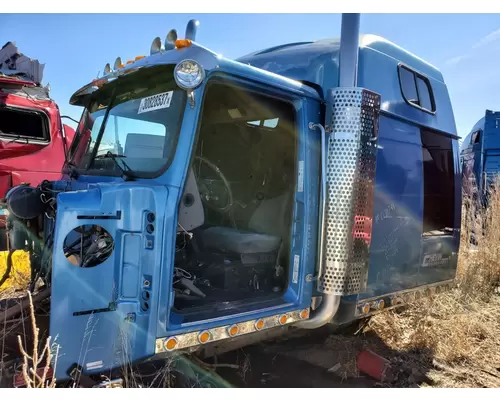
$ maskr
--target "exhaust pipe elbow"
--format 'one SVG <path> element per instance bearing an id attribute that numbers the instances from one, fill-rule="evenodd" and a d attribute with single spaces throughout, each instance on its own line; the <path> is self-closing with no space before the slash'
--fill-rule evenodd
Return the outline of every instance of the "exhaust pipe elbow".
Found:
<path id="1" fill-rule="evenodd" d="M 341 296 L 337 295 L 329 294 L 325 294 L 318 308 L 311 313 L 311 317 L 307 320 L 297 322 L 294 326 L 303 329 L 315 329 L 323 326 L 332 320 L 339 308 L 340 304 L 340 300 Z"/>

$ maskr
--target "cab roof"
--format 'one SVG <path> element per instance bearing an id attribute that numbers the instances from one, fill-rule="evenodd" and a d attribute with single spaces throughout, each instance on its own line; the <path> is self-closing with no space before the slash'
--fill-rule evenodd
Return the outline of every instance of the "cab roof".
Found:
<path id="1" fill-rule="evenodd" d="M 326 55 L 333 60 L 338 60 L 338 55 L 340 47 L 340 38 L 329 38 L 315 41 L 290 43 L 257 51 L 236 59 L 240 62 L 259 65 L 262 67 L 263 62 L 271 63 L 280 60 L 285 59 L 289 56 L 297 60 L 302 60 L 298 63 L 294 61 L 293 65 L 305 65 L 307 62 L 308 67 L 312 67 L 312 62 Z M 443 77 L 440 71 L 434 66 L 415 55 L 395 44 L 379 36 L 371 34 L 360 35 L 359 47 L 362 55 L 366 48 L 373 50 L 409 65 L 419 72 L 438 81 L 443 82 Z"/>
<path id="2" fill-rule="evenodd" d="M 381 111 L 413 123 L 456 136 L 456 126 L 448 90 L 441 73 L 436 67 L 390 41 L 376 35 L 360 34 L 357 85 L 377 93 L 381 96 Z M 239 62 L 308 84 L 316 88 L 325 99 L 327 90 L 338 86 L 338 78 L 340 38 L 329 38 L 322 40 L 284 44 L 251 53 L 237 59 Z M 435 109 L 427 112 L 408 102 L 403 95 L 403 89 L 400 78 L 400 70 L 402 66 L 428 81 L 430 93 L 434 101 Z"/>

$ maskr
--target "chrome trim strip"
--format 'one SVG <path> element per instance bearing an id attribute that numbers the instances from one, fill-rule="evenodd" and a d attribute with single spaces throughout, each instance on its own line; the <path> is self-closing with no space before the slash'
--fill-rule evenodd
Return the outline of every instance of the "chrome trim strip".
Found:
<path id="1" fill-rule="evenodd" d="M 427 297 L 438 292 L 450 290 L 453 286 L 455 279 L 429 284 L 410 289 L 394 292 L 357 301 L 356 305 L 355 318 L 371 316 L 382 311 L 388 310 L 407 304 L 412 301 L 422 297 Z M 365 313 L 362 311 L 363 307 L 368 304 L 369 304 L 372 311 Z M 377 301 L 384 300 L 384 308 L 380 309 L 377 308 Z M 393 304 L 393 300 L 400 299 L 400 303 L 396 304 Z"/>
<path id="2" fill-rule="evenodd" d="M 264 330 L 291 324 L 308 319 L 310 314 L 310 309 L 301 309 L 285 313 L 273 315 L 269 317 L 253 319 L 240 323 L 221 326 L 209 329 L 204 329 L 200 331 L 194 331 L 183 334 L 164 337 L 156 339 L 155 348 L 155 354 L 170 352 L 172 353 L 178 350 L 197 347 L 226 339 L 233 339 L 239 336 L 252 333 L 260 332 Z M 173 337 L 177 340 L 177 345 L 174 349 L 169 351 L 165 347 L 166 342 Z M 202 344 L 198 338 L 201 333 L 207 331 L 210 335 L 210 339 L 206 342 Z M 237 334 L 233 336 L 229 336 L 229 328 L 235 325 L 240 329 Z M 256 322 L 260 320 L 264 320 L 264 326 L 260 330 L 256 328 Z M 287 320 L 285 324 L 280 323 L 280 319 L 283 315 L 287 315 Z M 306 318 L 301 318 L 301 313 L 306 310 L 307 312 Z"/>

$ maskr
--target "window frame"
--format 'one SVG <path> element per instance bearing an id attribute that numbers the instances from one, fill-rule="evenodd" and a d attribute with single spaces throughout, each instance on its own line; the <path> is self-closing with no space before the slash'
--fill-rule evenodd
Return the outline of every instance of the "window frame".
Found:
<path id="1" fill-rule="evenodd" d="M 241 90 L 245 90 L 270 99 L 281 102 L 293 109 L 294 115 L 294 123 L 293 127 L 295 132 L 295 156 L 294 181 L 293 185 L 297 189 L 298 181 L 298 172 L 301 148 L 300 132 L 304 110 L 300 107 L 301 103 L 304 99 L 302 95 L 290 92 L 287 88 L 273 86 L 269 86 L 261 82 L 250 80 L 246 77 L 242 76 L 237 76 L 225 73 L 215 73 L 208 78 L 201 97 L 201 105 L 197 119 L 196 124 L 194 140 L 192 146 L 192 151 L 188 166 L 188 170 L 192 167 L 195 161 L 195 150 L 197 147 L 200 139 L 205 103 L 210 87 L 214 85 L 223 85 L 232 87 Z M 247 127 L 272 131 L 277 128 L 265 128 L 261 122 L 257 125 L 253 126 L 246 121 Z"/>
<path id="2" fill-rule="evenodd" d="M 482 131 L 481 129 L 477 129 L 477 130 L 471 133 L 470 143 L 469 144 L 473 146 L 479 144 L 481 144 L 482 136 Z M 473 140 L 479 136 L 479 140 L 477 142 Z"/>
<path id="3" fill-rule="evenodd" d="M 41 109 L 15 105 L 6 104 L 4 109 L 17 111 L 23 113 L 34 113 L 41 116 L 42 122 L 43 139 L 40 139 L 19 134 L 19 138 L 13 143 L 22 144 L 33 144 L 38 145 L 45 146 L 51 143 L 52 137 L 50 118 L 48 114 L 45 110 Z M 14 135 L 10 135 L 0 134 L 0 141 L 10 142 L 18 137 Z M 21 141 L 26 141 L 26 143 L 21 143 Z"/>
<path id="4" fill-rule="evenodd" d="M 173 145 L 169 159 L 159 170 L 155 171 L 141 172 L 133 171 L 131 178 L 135 180 L 148 179 L 157 179 L 167 172 L 174 161 L 178 148 L 178 143 L 181 131 L 183 126 L 186 108 L 188 101 L 188 96 L 186 91 L 182 89 L 175 83 L 173 91 L 177 90 L 182 93 L 181 102 L 182 105 L 179 117 L 179 123 L 176 129 Z M 84 115 L 88 112 L 90 115 L 89 107 L 96 98 L 102 94 L 102 88 L 90 94 L 83 109 L 75 135 L 71 145 L 68 160 L 72 160 L 76 151 L 78 150 L 82 132 L 80 132 L 80 124 Z M 123 175 L 119 169 L 108 169 L 104 170 L 92 168 L 93 169 L 85 168 L 76 168 L 76 172 L 81 175 L 86 176 L 119 177 Z M 176 67 L 172 64 L 161 64 L 151 68 L 160 69 L 170 67 Z M 63 173 L 69 173 L 70 169 L 67 162 L 64 163 Z M 125 78 L 130 79 L 138 79 L 133 73 Z M 129 83 L 125 79 L 124 84 Z M 150 70 L 152 74 L 156 72 Z M 111 93 L 113 89 L 108 89 Z M 85 129 L 86 124 L 82 125 Z"/>
<path id="5" fill-rule="evenodd" d="M 225 85 L 234 87 L 241 90 L 245 90 L 286 104 L 290 106 L 294 109 L 295 117 L 294 129 L 296 130 L 297 138 L 296 149 L 299 150 L 299 141 L 298 137 L 300 129 L 299 119 L 301 112 L 297 102 L 297 98 L 301 98 L 302 96 L 290 92 L 285 88 L 264 86 L 262 83 L 252 81 L 242 76 L 235 76 L 224 73 L 216 73 L 209 77 L 205 85 L 201 100 L 202 104 L 196 124 L 195 137 L 195 141 L 193 145 L 193 150 L 196 146 L 200 134 L 203 111 L 207 93 L 210 86 L 215 85 Z M 260 125 L 253 125 L 248 122 L 257 122 L 255 121 L 247 121 L 246 124 L 250 127 L 268 130 L 273 130 L 277 127 L 272 128 L 263 126 L 264 120 L 258 120 Z M 190 160 L 190 167 L 192 162 L 194 160 Z"/>
<path id="6" fill-rule="evenodd" d="M 429 78 L 422 74 L 416 71 L 410 67 L 404 64 L 400 63 L 398 66 L 398 80 L 401 94 L 405 102 L 409 105 L 429 114 L 434 115 L 436 114 L 436 104 L 432 86 Z M 403 89 L 401 73 L 402 68 L 409 72 L 413 75 L 415 88 L 419 104 L 416 104 L 409 101 L 405 95 Z M 421 79 L 424 83 L 427 86 L 432 110 L 430 110 L 420 105 L 421 99 L 417 79 Z"/>

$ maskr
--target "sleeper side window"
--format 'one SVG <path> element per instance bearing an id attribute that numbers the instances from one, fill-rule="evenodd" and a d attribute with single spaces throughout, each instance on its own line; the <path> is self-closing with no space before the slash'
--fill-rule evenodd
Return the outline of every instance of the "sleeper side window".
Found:
<path id="1" fill-rule="evenodd" d="M 430 111 L 433 111 L 433 108 L 431 96 L 430 86 L 428 82 L 420 77 L 416 77 L 418 93 L 419 97 L 419 105 L 423 108 Z"/>
<path id="2" fill-rule="evenodd" d="M 402 91 L 405 98 L 408 102 L 418 105 L 418 97 L 417 90 L 415 82 L 414 74 L 406 68 L 400 68 L 400 79 Z"/>
<path id="3" fill-rule="evenodd" d="M 399 77 L 402 95 L 406 102 L 411 105 L 418 107 L 418 108 L 428 112 L 435 112 L 435 105 L 433 97 L 432 88 L 430 82 L 427 78 L 404 66 L 400 65 L 399 68 Z"/>

